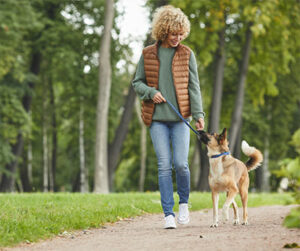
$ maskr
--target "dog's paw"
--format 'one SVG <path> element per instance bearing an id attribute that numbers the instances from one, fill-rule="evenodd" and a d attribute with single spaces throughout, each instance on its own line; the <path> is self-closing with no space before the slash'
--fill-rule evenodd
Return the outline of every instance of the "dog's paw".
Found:
<path id="1" fill-rule="evenodd" d="M 248 225 L 249 224 L 248 221 L 245 221 L 241 224 L 244 225 Z"/>
<path id="2" fill-rule="evenodd" d="M 238 225 L 239 223 L 239 219 L 235 219 L 233 222 L 233 225 Z"/>
<path id="3" fill-rule="evenodd" d="M 227 215 L 223 215 L 222 219 L 222 223 L 225 224 L 229 222 L 229 216 Z"/>
<path id="4" fill-rule="evenodd" d="M 213 223 L 213 224 L 209 226 L 212 228 L 217 228 L 218 227 L 218 223 Z"/>
<path id="5" fill-rule="evenodd" d="M 223 210 L 222 215 L 222 219 L 223 223 L 225 223 L 229 221 L 229 214 L 228 210 Z"/>

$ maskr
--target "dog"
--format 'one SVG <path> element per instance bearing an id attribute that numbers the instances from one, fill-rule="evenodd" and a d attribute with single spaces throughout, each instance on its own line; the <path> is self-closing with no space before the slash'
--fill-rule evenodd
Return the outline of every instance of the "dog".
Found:
<path id="1" fill-rule="evenodd" d="M 217 133 L 210 134 L 203 131 L 200 132 L 200 139 L 207 147 L 210 166 L 209 175 L 209 184 L 212 192 L 213 210 L 213 222 L 211 227 L 218 227 L 218 208 L 219 192 L 227 191 L 226 200 L 222 209 L 222 214 L 224 223 L 229 220 L 229 208 L 231 204 L 233 205 L 234 219 L 234 225 L 240 224 L 239 223 L 238 207 L 234 199 L 238 192 L 240 193 L 243 209 L 243 225 L 248 225 L 248 218 L 247 205 L 248 197 L 249 177 L 248 172 L 255 169 L 260 166 L 260 165 L 263 160 L 263 156 L 261 152 L 254 147 L 249 146 L 247 142 L 243 140 L 241 147 L 244 154 L 251 158 L 245 163 L 231 156 L 228 145 L 226 128 L 224 128 L 221 134 L 215 134 Z"/>

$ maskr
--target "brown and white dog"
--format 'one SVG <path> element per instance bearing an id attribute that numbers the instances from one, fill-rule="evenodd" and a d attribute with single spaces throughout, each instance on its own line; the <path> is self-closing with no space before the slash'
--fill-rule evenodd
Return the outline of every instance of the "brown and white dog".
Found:
<path id="1" fill-rule="evenodd" d="M 234 225 L 239 223 L 238 207 L 234 199 L 238 192 L 240 193 L 243 207 L 243 226 L 248 224 L 247 218 L 248 216 L 247 209 L 249 178 L 248 172 L 258 167 L 261 163 L 263 159 L 262 153 L 254 147 L 250 147 L 246 141 L 242 141 L 242 149 L 243 153 L 251 158 L 245 163 L 237 159 L 230 155 L 227 138 L 227 131 L 226 127 L 220 135 L 215 133 L 213 134 L 205 133 L 204 131 L 200 132 L 201 141 L 207 146 L 210 166 L 209 177 L 209 184 L 212 192 L 213 208 L 213 223 L 211 227 L 218 227 L 218 208 L 219 192 L 227 191 L 227 197 L 222 210 L 222 214 L 224 222 L 229 220 L 229 213 L 228 213 L 230 205 L 233 204 L 234 218 Z"/>

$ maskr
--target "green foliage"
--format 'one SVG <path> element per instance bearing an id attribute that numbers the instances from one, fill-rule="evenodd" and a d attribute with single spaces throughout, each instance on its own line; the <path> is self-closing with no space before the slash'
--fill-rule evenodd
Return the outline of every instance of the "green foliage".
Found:
<path id="1" fill-rule="evenodd" d="M 0 167 L 2 172 L 5 163 L 9 163 L 13 159 L 12 146 L 16 141 L 16 136 L 20 131 L 24 137 L 24 153 L 28 148 L 28 143 L 31 142 L 33 154 L 33 186 L 35 191 L 42 189 L 42 181 L 43 151 L 42 147 L 43 125 L 47 128 L 47 134 L 50 162 L 53 140 L 53 133 L 57 132 L 57 153 L 56 182 L 57 189 L 71 191 L 76 185 L 76 181 L 79 171 L 79 116 L 80 106 L 84 111 L 85 163 L 90 171 L 91 181 L 93 178 L 92 171 L 94 159 L 95 131 L 99 73 L 98 68 L 99 46 L 103 29 L 105 0 L 81 1 L 73 1 L 47 0 L 21 1 L 13 0 L 1 2 L 0 18 L 2 25 L 0 29 L 0 102 L 3 106 L 0 111 L 1 118 L 1 130 Z M 111 59 L 113 71 L 113 89 L 110 109 L 110 139 L 111 141 L 120 116 L 124 100 L 119 96 L 125 96 L 125 90 L 129 86 L 131 77 L 128 73 L 121 75 L 116 67 L 117 62 L 122 58 L 127 62 L 131 54 L 128 45 L 122 45 L 119 41 L 119 29 L 114 25 L 114 36 L 112 40 L 112 55 Z M 31 72 L 32 57 L 36 52 L 40 53 L 42 59 L 39 68 L 38 76 L 34 76 Z M 25 93 L 32 97 L 32 104 L 30 108 L 32 112 L 32 120 L 29 120 L 29 116 L 23 109 L 22 99 Z M 12 92 L 8 95 L 6 91 L 2 91 L 2 85 L 11 87 Z M 26 165 L 26 153 L 21 163 Z M 12 82 L 17 82 L 18 85 L 11 86 Z M 53 89 L 53 101 L 50 94 Z M 9 119 L 10 123 L 2 120 L 4 119 Z M 56 127 L 54 127 L 54 117 L 56 121 Z M 114 16 L 118 18 L 119 12 Z M 9 81 L 5 80 L 10 76 Z"/>
<path id="2" fill-rule="evenodd" d="M 22 92 L 20 94 L 20 87 L 18 83 L 9 82 L 11 81 L 7 77 L 4 84 L 0 85 L 0 142 L 0 172 L 3 171 L 2 167 L 13 160 L 14 160 L 14 156 L 11 151 L 11 145 L 15 144 L 18 134 L 22 131 L 24 136 L 29 133 L 30 120 L 28 115 L 24 109 L 20 99 Z"/>
<path id="3" fill-rule="evenodd" d="M 4 86 L 0 86 L 0 101 L 1 111 L 0 115 L 1 119 L 1 125 L 0 123 L 1 128 L 0 132 L 2 137 L 9 143 L 14 144 L 17 136 L 20 130 L 24 131 L 28 130 L 29 120 L 28 115 L 24 109 L 22 104 L 20 101 L 20 96 L 16 89 L 8 87 L 3 85 Z"/>
<path id="4" fill-rule="evenodd" d="M 295 148 L 295 149 L 298 154 L 298 156 L 294 159 L 289 159 L 291 158 L 284 159 L 281 163 L 281 168 L 279 171 L 275 171 L 275 174 L 280 177 L 287 177 L 289 181 L 289 185 L 294 191 L 294 196 L 296 200 L 297 203 L 300 204 L 300 129 L 299 129 L 293 134 L 291 143 Z M 284 225 L 288 227 L 295 227 L 300 228 L 300 207 L 297 208 L 292 210 L 290 214 L 285 218 Z"/>
<path id="5" fill-rule="evenodd" d="M 300 155 L 300 129 L 299 129 L 293 134 L 291 142 L 291 145 L 295 147 L 295 151 Z"/>
<path id="6" fill-rule="evenodd" d="M 104 195 L 92 194 L 66 194 L 62 193 L 54 194 L 37 194 L 0 194 L 0 247 L 7 246 L 12 246 L 22 242 L 35 242 L 41 239 L 49 238 L 64 232 L 79 229 L 98 228 L 109 222 L 115 222 L 127 218 L 148 213 L 162 213 L 159 193 L 125 193 Z M 293 203 L 290 194 L 249 194 L 249 206 L 274 205 L 283 205 Z M 191 210 L 193 211 L 212 207 L 211 197 L 211 193 L 192 193 L 190 198 Z M 178 211 L 178 196 L 174 193 L 176 205 L 175 210 Z M 221 194 L 220 199 L 220 206 L 225 200 L 225 194 Z M 238 199 L 239 206 L 241 205 Z"/>
<path id="7" fill-rule="evenodd" d="M 1 1 L 0 18 L 0 64 L 0 80 L 7 74 L 10 72 L 14 72 L 14 76 L 19 80 L 24 79 L 24 72 L 26 68 L 26 60 L 28 56 L 28 49 L 29 41 L 23 38 L 29 34 L 31 30 L 39 26 L 38 17 L 38 13 L 35 12 L 30 3 L 32 1 L 28 0 L 19 1 L 17 0 L 12 0 L 10 1 Z"/>
<path id="8" fill-rule="evenodd" d="M 248 86 L 251 97 L 255 104 L 264 104 L 264 95 L 273 96 L 277 96 L 279 92 L 277 85 L 277 79 L 279 75 L 287 75 L 290 71 L 290 63 L 296 61 L 298 48 L 295 39 L 300 37 L 299 27 L 300 23 L 300 16 L 295 13 L 300 11 L 299 7 L 300 6 L 293 1 L 288 2 L 275 0 L 271 1 L 258 2 L 258 9 L 256 8 L 252 27 L 252 31 L 254 36 L 252 46 L 252 51 L 250 60 L 249 73 L 247 79 Z M 291 21 L 294 17 L 296 21 Z"/>
<path id="9" fill-rule="evenodd" d="M 292 209 L 289 215 L 285 218 L 284 223 L 285 226 L 289 228 L 300 228 L 300 207 L 298 207 L 293 209 Z"/>

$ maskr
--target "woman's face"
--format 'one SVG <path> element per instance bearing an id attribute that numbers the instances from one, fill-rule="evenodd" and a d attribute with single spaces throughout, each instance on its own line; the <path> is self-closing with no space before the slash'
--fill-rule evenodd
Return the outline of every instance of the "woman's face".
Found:
<path id="1" fill-rule="evenodd" d="M 171 48 L 172 47 L 177 47 L 179 43 L 183 40 L 184 34 L 182 31 L 177 31 L 179 32 L 172 32 L 168 33 L 168 35 L 166 39 L 162 42 L 162 45 L 165 47 Z"/>

